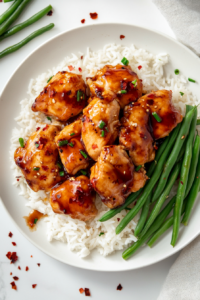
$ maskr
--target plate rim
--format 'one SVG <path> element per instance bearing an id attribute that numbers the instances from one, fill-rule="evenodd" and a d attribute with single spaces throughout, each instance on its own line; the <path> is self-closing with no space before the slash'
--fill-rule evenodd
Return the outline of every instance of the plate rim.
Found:
<path id="1" fill-rule="evenodd" d="M 156 34 L 166 38 L 181 47 L 185 49 L 190 55 L 194 56 L 194 58 L 199 59 L 196 53 L 186 46 L 174 38 L 173 38 L 168 35 L 157 30 L 150 29 L 145 26 L 140 26 L 132 24 L 127 23 L 115 22 L 108 22 L 104 23 L 91 24 L 72 28 L 68 30 L 63 31 L 48 39 L 31 51 L 19 64 L 12 73 L 3 88 L 0 94 L 0 99 L 5 92 L 8 85 L 15 74 L 20 68 L 34 53 L 47 44 L 57 38 L 65 35 L 70 32 L 76 31 L 80 29 L 84 29 L 85 27 L 89 27 L 94 28 L 92 27 L 109 26 L 117 26 L 121 25 L 145 30 Z M 178 252 L 184 248 L 189 244 L 199 235 L 200 231 L 190 238 L 184 245 L 174 248 L 174 252 L 169 254 L 164 257 L 159 258 L 152 262 L 150 262 L 144 265 L 139 266 L 135 266 L 128 268 L 124 265 L 123 269 L 114 270 L 100 269 L 93 268 L 93 265 L 86 268 L 86 267 L 64 261 L 58 257 L 48 251 L 44 249 L 27 235 L 25 231 L 22 230 L 18 224 L 12 217 L 10 213 L 7 209 L 1 197 L 0 198 L 1 202 L 7 214 L 22 235 L 33 245 L 47 255 L 61 262 L 74 267 L 86 270 L 101 272 L 122 272 L 140 269 L 146 267 L 150 266 L 170 257 Z M 1 105 L 1 100 L 0 103 Z"/>

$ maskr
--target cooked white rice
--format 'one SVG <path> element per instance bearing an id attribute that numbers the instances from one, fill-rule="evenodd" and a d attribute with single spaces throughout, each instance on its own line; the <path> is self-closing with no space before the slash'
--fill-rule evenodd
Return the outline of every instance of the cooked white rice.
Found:
<path id="1" fill-rule="evenodd" d="M 31 106 L 37 96 L 43 89 L 49 77 L 58 72 L 64 70 L 69 71 L 68 66 L 71 65 L 75 68 L 72 72 L 80 74 L 78 68 L 82 69 L 81 73 L 84 79 L 88 76 L 93 76 L 95 72 L 106 64 L 117 65 L 124 56 L 128 59 L 131 67 L 143 81 L 144 90 L 147 92 L 160 89 L 169 89 L 173 91 L 173 103 L 180 108 L 183 114 L 185 110 L 185 104 L 198 104 L 197 100 L 187 88 L 187 79 L 182 75 L 164 77 L 164 71 L 163 67 L 168 63 L 169 57 L 167 53 L 162 53 L 155 55 L 143 49 L 138 49 L 134 46 L 126 47 L 121 45 L 109 44 L 103 47 L 103 49 L 93 52 L 88 47 L 85 53 L 72 54 L 68 56 L 57 66 L 41 74 L 36 79 L 31 79 L 27 92 L 28 96 L 20 102 L 21 108 L 20 115 L 15 119 L 19 127 L 13 129 L 11 141 L 10 158 L 13 171 L 14 183 L 20 190 L 19 194 L 24 196 L 28 200 L 26 205 L 31 208 L 48 215 L 44 220 L 47 224 L 47 238 L 50 243 L 55 239 L 67 243 L 70 250 L 75 251 L 81 257 L 86 257 L 92 249 L 97 248 L 100 253 L 105 256 L 117 250 L 121 250 L 133 241 L 137 241 L 133 234 L 139 217 L 139 213 L 119 235 L 115 235 L 115 229 L 119 222 L 126 214 L 125 210 L 107 222 L 101 223 L 98 220 L 108 209 L 97 196 L 96 203 L 99 213 L 95 219 L 86 223 L 82 221 L 75 220 L 66 215 L 60 215 L 53 212 L 49 203 L 42 200 L 48 198 L 49 194 L 43 191 L 33 192 L 27 184 L 23 176 L 17 182 L 15 177 L 23 175 L 20 170 L 16 165 L 13 159 L 14 150 L 19 146 L 18 137 L 23 137 L 26 141 L 32 132 L 43 123 L 52 124 L 42 113 L 32 113 Z M 142 65 L 142 69 L 138 70 L 138 65 Z M 99 232 L 103 232 L 106 234 L 99 236 Z M 179 95 L 181 91 L 185 94 L 183 96 Z M 53 124 L 60 122 L 54 120 Z M 81 55 L 85 56 L 81 61 Z"/>

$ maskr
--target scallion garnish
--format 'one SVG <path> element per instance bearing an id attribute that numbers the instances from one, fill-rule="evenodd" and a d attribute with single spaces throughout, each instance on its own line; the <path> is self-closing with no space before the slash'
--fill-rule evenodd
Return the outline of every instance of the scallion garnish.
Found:
<path id="1" fill-rule="evenodd" d="M 62 169 L 62 165 L 59 163 L 57 163 L 57 166 L 61 169 Z"/>
<path id="2" fill-rule="evenodd" d="M 34 224 L 36 224 L 38 220 L 37 218 L 35 219 L 34 220 Z"/>
<path id="3" fill-rule="evenodd" d="M 179 73 L 179 69 L 175 69 L 174 71 L 175 75 L 178 75 Z"/>
<path id="4" fill-rule="evenodd" d="M 80 171 L 83 175 L 87 175 L 87 171 L 83 170 L 80 170 Z"/>
<path id="5" fill-rule="evenodd" d="M 106 131 L 102 130 L 101 135 L 103 138 L 105 136 L 105 132 Z"/>
<path id="6" fill-rule="evenodd" d="M 68 144 L 68 140 L 61 140 L 63 141 L 59 141 L 58 144 L 59 147 L 63 146 Z"/>
<path id="7" fill-rule="evenodd" d="M 152 113 L 153 117 L 158 121 L 156 122 L 161 122 L 162 120 L 161 119 L 156 112 L 154 112 Z"/>
<path id="8" fill-rule="evenodd" d="M 80 152 L 85 159 L 87 159 L 87 155 L 84 151 L 80 150 Z"/>
<path id="9" fill-rule="evenodd" d="M 52 120 L 48 115 L 47 118 L 49 121 L 53 121 Z"/>
<path id="10" fill-rule="evenodd" d="M 24 148 L 24 139 L 23 138 L 19 138 L 19 142 L 21 147 Z"/>
<path id="11" fill-rule="evenodd" d="M 74 145 L 71 141 L 69 144 L 70 147 L 73 147 Z"/>
<path id="12" fill-rule="evenodd" d="M 123 64 L 127 66 L 129 63 L 128 58 L 127 60 L 124 56 L 123 59 L 121 61 Z"/>
<path id="13" fill-rule="evenodd" d="M 105 127 L 106 131 L 109 132 L 108 127 Z"/>
<path id="14" fill-rule="evenodd" d="M 105 127 L 105 122 L 101 120 L 99 124 L 99 128 L 103 129 L 104 125 Z"/>
<path id="15" fill-rule="evenodd" d="M 194 79 L 188 78 L 188 81 L 195 83 L 196 81 Z"/>
<path id="16" fill-rule="evenodd" d="M 133 82 L 132 80 L 132 84 L 134 85 L 135 88 L 137 85 L 137 80 L 136 78 Z"/>
<path id="17" fill-rule="evenodd" d="M 70 134 L 70 136 L 74 136 L 76 134 L 74 132 Z"/>
<path id="18" fill-rule="evenodd" d="M 35 171 L 39 171 L 41 169 L 38 167 L 34 167 L 33 170 Z"/>
<path id="19" fill-rule="evenodd" d="M 80 102 L 82 97 L 83 100 L 84 98 L 85 100 L 85 96 L 82 90 L 78 90 L 77 93 L 77 102 Z"/>
<path id="20" fill-rule="evenodd" d="M 60 171 L 59 174 L 62 178 L 64 175 L 64 171 Z"/>
<path id="21" fill-rule="evenodd" d="M 47 81 L 47 83 L 52 79 L 54 75 L 50 77 Z"/>
<path id="22" fill-rule="evenodd" d="M 128 92 L 125 90 L 121 90 L 121 94 L 126 94 Z"/>
<path id="23" fill-rule="evenodd" d="M 182 92 L 180 92 L 180 95 L 183 96 L 185 94 Z"/>
<path id="24" fill-rule="evenodd" d="M 36 148 L 40 147 L 39 146 L 39 144 L 37 143 L 35 143 Z"/>
<path id="25" fill-rule="evenodd" d="M 99 236 L 104 235 L 104 232 L 100 232 Z"/>
<path id="26" fill-rule="evenodd" d="M 138 165 L 140 166 L 137 166 L 135 170 L 138 171 L 142 168 L 142 165 Z"/>

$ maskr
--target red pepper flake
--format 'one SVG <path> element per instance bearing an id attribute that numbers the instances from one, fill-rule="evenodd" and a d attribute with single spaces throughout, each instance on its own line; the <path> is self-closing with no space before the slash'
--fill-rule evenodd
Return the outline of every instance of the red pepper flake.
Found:
<path id="1" fill-rule="evenodd" d="M 19 181 L 19 179 L 16 180 Z"/>
<path id="2" fill-rule="evenodd" d="M 85 23 L 85 19 L 82 19 L 81 22 L 82 23 L 84 24 Z"/>
<path id="3" fill-rule="evenodd" d="M 13 253 L 9 252 L 6 254 L 6 255 L 9 260 L 11 260 L 11 264 L 16 262 L 18 260 L 18 256 L 17 256 L 16 252 L 11 252 Z"/>
<path id="4" fill-rule="evenodd" d="M 85 288 L 85 296 L 91 296 L 91 294 L 89 288 Z"/>
<path id="5" fill-rule="evenodd" d="M 11 243 L 13 244 L 11 245 L 16 246 L 16 243 L 14 242 Z"/>
<path id="6" fill-rule="evenodd" d="M 13 233 L 11 232 L 9 232 L 8 236 L 11 238 L 13 235 Z"/>
<path id="7" fill-rule="evenodd" d="M 32 287 L 34 290 L 36 288 L 37 284 L 33 284 Z"/>
<path id="8" fill-rule="evenodd" d="M 120 218 L 117 218 L 117 221 L 120 221 Z"/>
<path id="9" fill-rule="evenodd" d="M 180 182 L 183 186 L 183 181 L 181 181 Z"/>
<path id="10" fill-rule="evenodd" d="M 92 149 L 94 149 L 98 148 L 97 144 L 92 144 Z"/>
<path id="11" fill-rule="evenodd" d="M 121 40 L 125 38 L 125 36 L 124 35 L 120 35 L 120 38 Z"/>
<path id="12" fill-rule="evenodd" d="M 46 171 L 50 168 L 47 166 L 42 166 L 42 168 L 45 172 Z"/>
<path id="13" fill-rule="evenodd" d="M 43 146 L 43 144 L 42 144 L 40 145 L 39 145 L 38 149 L 41 150 L 42 150 Z"/>
<path id="14" fill-rule="evenodd" d="M 10 275 L 12 275 L 12 272 L 10 272 Z"/>
<path id="15" fill-rule="evenodd" d="M 17 287 L 14 281 L 10 283 L 12 287 L 12 289 L 17 290 Z"/>
<path id="16" fill-rule="evenodd" d="M 98 17 L 98 15 L 95 11 L 94 13 L 90 13 L 91 20 L 92 19 L 97 19 Z"/>
<path id="17" fill-rule="evenodd" d="M 158 150 L 158 147 L 155 143 L 154 145 L 154 149 L 157 150 Z"/>
<path id="18" fill-rule="evenodd" d="M 78 68 L 79 72 L 82 72 L 82 69 L 80 67 Z"/>
<path id="19" fill-rule="evenodd" d="M 37 127 L 36 130 L 37 131 L 42 127 Z"/>
<path id="20" fill-rule="evenodd" d="M 20 279 L 16 276 L 15 276 L 12 278 L 16 281 L 18 281 Z"/>
<path id="21" fill-rule="evenodd" d="M 52 16 L 53 12 L 51 9 L 47 14 L 47 16 Z"/>
<path id="22" fill-rule="evenodd" d="M 81 56 L 81 59 L 83 59 L 83 56 Z"/>
<path id="23" fill-rule="evenodd" d="M 44 131 L 49 128 L 49 127 L 48 123 L 43 129 L 43 131 Z"/>
<path id="24" fill-rule="evenodd" d="M 34 256 L 31 255 L 30 257 L 32 258 Z"/>
<path id="25" fill-rule="evenodd" d="M 40 267 L 41 264 L 39 263 L 36 264 Z"/>
<path id="26" fill-rule="evenodd" d="M 121 291 L 123 288 L 121 284 L 120 284 L 116 287 L 118 288 L 116 289 Z"/>
<path id="27" fill-rule="evenodd" d="M 18 269 L 21 270 L 21 268 L 22 267 L 18 266 Z"/>
<path id="28" fill-rule="evenodd" d="M 154 99 L 155 95 L 154 94 L 150 94 L 149 93 L 148 98 Z"/>
<path id="29" fill-rule="evenodd" d="M 74 70 L 74 67 L 71 65 L 69 66 L 68 67 L 70 71 Z"/>
<path id="30" fill-rule="evenodd" d="M 142 67 L 140 64 L 138 67 L 139 71 Z"/>
<path id="31" fill-rule="evenodd" d="M 38 178 L 41 180 L 46 180 L 47 178 L 47 176 L 43 175 L 42 175 Z"/>
<path id="32" fill-rule="evenodd" d="M 81 294 L 85 291 L 83 288 L 80 288 L 79 291 Z"/>
<path id="33" fill-rule="evenodd" d="M 28 271 L 29 269 L 28 265 L 27 267 L 26 265 L 25 271 Z"/>

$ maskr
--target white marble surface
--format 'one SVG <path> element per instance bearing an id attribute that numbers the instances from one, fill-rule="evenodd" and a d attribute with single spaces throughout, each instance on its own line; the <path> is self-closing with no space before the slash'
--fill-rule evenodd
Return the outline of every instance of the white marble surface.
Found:
<path id="1" fill-rule="evenodd" d="M 49 257 L 36 248 L 25 239 L 17 230 L 0 202 L 0 300 L 37 300 L 44 299 L 53 300 L 57 299 L 62 300 L 66 299 L 71 300 L 81 299 L 86 296 L 79 294 L 79 287 L 86 287 L 90 288 L 92 298 L 96 300 L 103 299 L 120 299 L 155 300 L 157 297 L 170 267 L 175 260 L 178 254 L 152 266 L 138 270 L 128 272 L 116 273 L 112 273 L 96 272 L 81 270 L 65 265 Z M 167 23 L 155 6 L 150 0 L 125 0 L 121 1 L 117 0 L 103 0 L 99 1 L 95 0 L 41 0 L 32 0 L 32 4 L 30 5 L 19 19 L 18 22 L 23 21 L 44 7 L 51 3 L 54 8 L 53 16 L 43 19 L 16 35 L 0 43 L 0 51 L 8 46 L 17 42 L 36 29 L 43 26 L 49 22 L 53 22 L 57 25 L 53 30 L 39 37 L 14 54 L 8 56 L 0 61 L 0 92 L 1 92 L 9 77 L 21 61 L 34 49 L 47 39 L 61 32 L 74 27 L 83 26 L 80 22 L 81 19 L 86 18 L 86 24 L 109 22 L 117 22 L 134 24 L 158 30 L 173 37 L 174 35 Z M 14 265 L 10 265 L 9 261 L 5 255 L 9 251 L 17 251 L 20 260 Z M 18 289 L 17 291 L 12 290 L 9 282 L 13 281 L 12 276 L 18 276 L 20 280 L 16 282 Z M 97 12 L 99 16 L 98 20 L 92 20 L 88 17 L 90 12 Z M 0 3 L 0 14 L 11 4 L 6 4 Z M 123 291 L 117 291 L 116 288 L 120 282 L 123 287 Z M 7 236 L 10 231 L 14 234 L 12 239 Z M 16 248 L 11 244 L 12 240 L 17 243 Z M 31 287 L 35 282 L 37 285 L 36 290 Z M 29 271 L 25 272 L 25 266 L 29 266 Z M 21 265 L 21 272 L 16 266 Z M 42 263 L 39 268 L 36 263 Z"/>

